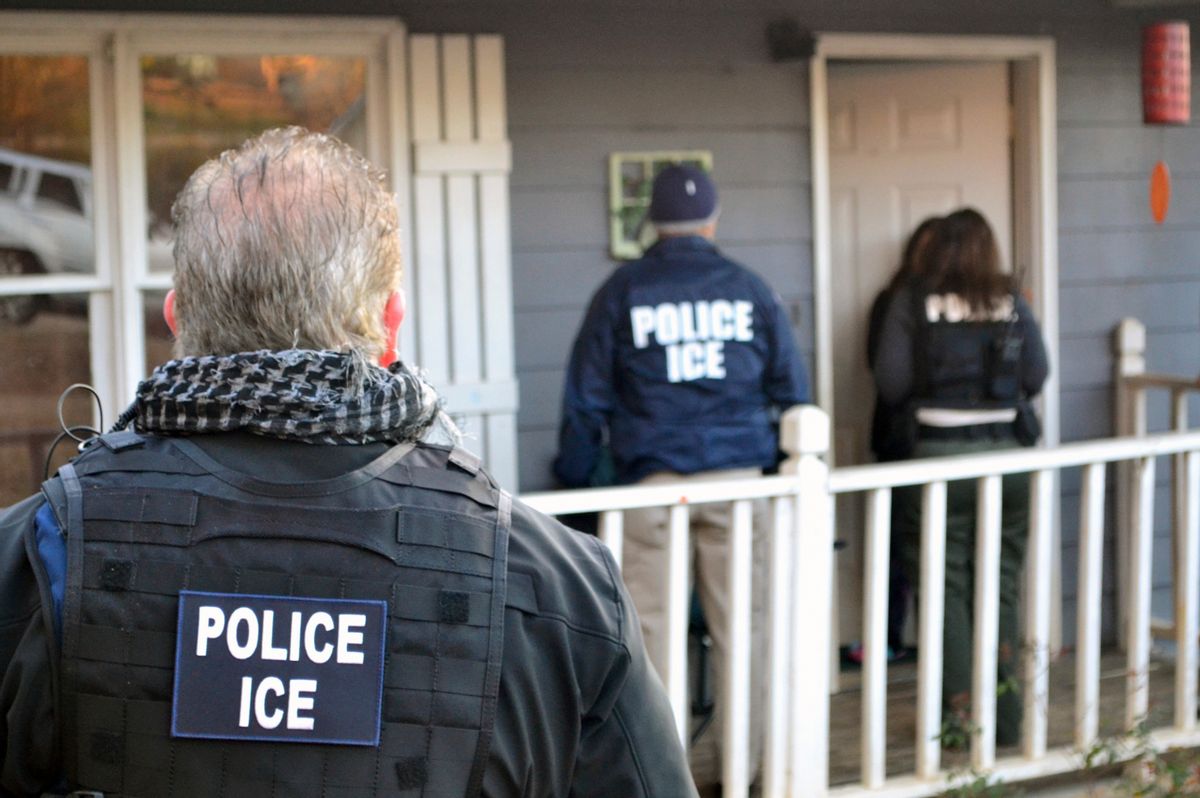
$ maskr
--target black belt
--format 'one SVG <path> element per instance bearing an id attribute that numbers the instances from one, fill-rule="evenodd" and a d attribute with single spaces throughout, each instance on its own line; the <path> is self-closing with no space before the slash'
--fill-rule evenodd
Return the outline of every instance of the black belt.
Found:
<path id="1" fill-rule="evenodd" d="M 930 440 L 960 440 L 1003 439 L 1012 438 L 1014 434 L 1012 421 L 948 427 L 932 426 L 921 424 L 918 433 L 919 438 Z"/>

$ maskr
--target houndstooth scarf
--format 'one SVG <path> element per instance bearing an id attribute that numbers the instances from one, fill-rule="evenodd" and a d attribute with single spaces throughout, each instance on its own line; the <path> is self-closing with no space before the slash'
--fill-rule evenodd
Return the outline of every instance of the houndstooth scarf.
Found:
<path id="1" fill-rule="evenodd" d="M 386 370 L 344 353 L 294 349 L 281 351 L 264 350 L 219 356 L 188 357 L 166 362 L 139 384 L 135 401 L 118 420 L 113 429 L 124 429 L 131 421 L 137 431 L 174 434 L 240 431 L 315 444 L 354 444 L 415 441 L 441 435 L 457 444 L 458 430 L 441 409 L 442 404 L 434 388 L 418 374 L 397 361 Z"/>

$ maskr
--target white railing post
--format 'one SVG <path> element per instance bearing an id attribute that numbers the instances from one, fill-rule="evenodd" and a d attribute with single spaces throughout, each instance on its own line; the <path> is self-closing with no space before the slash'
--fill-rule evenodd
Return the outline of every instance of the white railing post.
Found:
<path id="1" fill-rule="evenodd" d="M 1134 460 L 1133 502 L 1137 521 L 1133 531 L 1129 569 L 1131 580 L 1127 621 L 1126 714 L 1126 728 L 1131 729 L 1145 718 L 1149 704 L 1149 664 L 1151 640 L 1150 634 L 1152 577 L 1151 573 L 1154 529 L 1155 457 L 1150 456 Z"/>
<path id="2" fill-rule="evenodd" d="M 1093 463 L 1083 468 L 1079 534 L 1075 703 L 1075 721 L 1074 742 L 1079 750 L 1088 750 L 1097 738 L 1099 727 L 1099 711 L 1100 653 L 1102 618 L 1103 539 L 1104 533 L 1105 464 Z"/>
<path id="3" fill-rule="evenodd" d="M 1038 759 L 1045 755 L 1047 747 L 1050 635 L 1054 529 L 1053 524 L 1056 472 L 1047 470 L 1032 473 L 1031 483 L 1028 586 L 1025 621 L 1025 674 L 1023 754 L 1028 759 Z"/>
<path id="4" fill-rule="evenodd" d="M 599 535 L 602 541 L 607 545 L 611 552 L 618 568 L 623 568 L 623 527 L 624 513 L 620 510 L 611 510 L 601 513 Z"/>
<path id="5" fill-rule="evenodd" d="M 940 767 L 943 678 L 943 651 L 947 486 L 945 481 L 934 481 L 923 486 L 922 506 L 919 614 L 917 739 L 916 744 L 917 776 L 930 781 L 940 776 Z"/>
<path id="6" fill-rule="evenodd" d="M 1179 453 L 1171 457 L 1172 477 L 1171 562 L 1177 566 L 1182 562 L 1183 552 L 1182 546 L 1186 535 L 1187 490 L 1186 462 L 1191 453 Z M 1189 391 L 1181 386 L 1171 389 L 1172 429 L 1176 432 L 1186 432 L 1189 425 Z M 1156 627 L 1163 626 L 1169 635 L 1177 634 L 1180 617 L 1177 604 L 1175 613 L 1170 623 L 1152 621 L 1152 637 L 1154 636 Z M 1179 571 L 1177 567 L 1173 571 L 1175 595 L 1179 595 L 1179 586 L 1178 581 Z"/>
<path id="7" fill-rule="evenodd" d="M 725 698 L 722 759 L 723 773 L 722 777 L 723 795 L 732 798 L 744 798 L 748 795 L 750 767 L 749 759 L 751 732 L 750 728 L 752 611 L 752 586 L 753 516 L 751 501 L 743 500 L 733 503 L 727 565 L 728 605 L 727 609 L 728 655 L 724 676 L 723 694 Z"/>
<path id="8" fill-rule="evenodd" d="M 1002 477 L 992 475 L 978 479 L 977 505 L 972 692 L 972 718 L 976 729 L 971 741 L 971 765 L 978 770 L 988 770 L 993 766 L 995 759 L 996 703 L 1000 574 Z"/>
<path id="9" fill-rule="evenodd" d="M 790 795 L 820 798 L 828 793 L 828 756 L 830 660 L 825 654 L 832 638 L 833 505 L 829 487 L 829 468 L 822 458 L 830 449 L 830 424 L 828 415 L 815 406 L 800 406 L 786 411 L 781 422 L 781 442 L 791 457 L 784 467 L 799 476 L 800 484 L 793 517 L 794 529 L 792 597 L 791 698 Z"/>
<path id="10" fill-rule="evenodd" d="M 870 491 L 867 498 L 865 588 L 862 711 L 863 724 L 862 773 L 864 786 L 871 790 L 882 786 L 886 778 L 886 748 L 887 651 L 891 489 L 883 488 Z"/>
<path id="11" fill-rule="evenodd" d="M 1134 318 L 1124 318 L 1114 330 L 1114 384 L 1115 434 L 1120 437 L 1133 436 L 1140 437 L 1146 435 L 1145 389 L 1128 385 L 1125 378 L 1143 375 L 1145 371 L 1146 330 L 1143 324 Z M 1117 572 L 1117 604 L 1118 608 L 1117 629 L 1118 640 L 1122 647 L 1127 646 L 1126 634 L 1128 626 L 1130 541 L 1137 522 L 1132 494 L 1133 476 L 1133 464 L 1121 463 L 1118 467 L 1115 556 Z"/>
<path id="12" fill-rule="evenodd" d="M 1177 557 L 1174 568 L 1175 624 L 1177 653 L 1176 670 L 1175 727 L 1183 732 L 1197 728 L 1197 637 L 1200 632 L 1200 620 L 1198 616 L 1200 600 L 1200 452 L 1188 452 L 1184 457 L 1183 477 L 1181 486 L 1184 498 L 1182 516 L 1176 546 Z"/>
<path id="13" fill-rule="evenodd" d="M 764 747 L 763 796 L 782 796 L 786 794 L 787 776 L 790 675 L 791 638 L 792 538 L 794 501 L 784 498 L 772 500 L 772 522 L 770 543 L 769 584 L 770 588 L 767 651 L 767 694 L 765 718 L 766 729 Z"/>

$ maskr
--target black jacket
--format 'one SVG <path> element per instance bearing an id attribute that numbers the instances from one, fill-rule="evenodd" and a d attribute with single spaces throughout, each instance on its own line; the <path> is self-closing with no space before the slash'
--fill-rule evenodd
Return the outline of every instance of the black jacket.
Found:
<path id="1" fill-rule="evenodd" d="M 921 394 L 918 344 L 920 333 L 920 320 L 916 317 L 914 297 L 917 287 L 905 285 L 890 294 L 876 341 L 876 349 L 871 365 L 881 401 L 892 407 L 900 407 L 911 400 L 923 398 Z M 1023 396 L 1029 400 L 1039 394 L 1049 372 L 1048 360 L 1040 329 L 1027 302 L 1018 293 L 1015 297 L 1016 332 L 1024 342 L 1016 376 Z"/>
<path id="2" fill-rule="evenodd" d="M 490 796 L 691 796 L 695 794 L 665 695 L 645 653 L 636 616 L 611 556 L 597 540 L 579 534 L 519 503 L 514 502 L 508 561 L 508 579 L 526 581 L 537 600 L 507 603 L 499 703 L 482 794 Z M 43 499 L 35 495 L 0 514 L 0 795 L 34 795 L 55 787 L 60 775 L 56 692 L 59 688 L 53 588 L 47 579 L 34 528 Z M 313 446 L 235 434 L 193 437 L 211 457 L 238 470 L 267 475 L 273 482 L 325 479 L 358 468 L 380 455 L 386 446 Z"/>

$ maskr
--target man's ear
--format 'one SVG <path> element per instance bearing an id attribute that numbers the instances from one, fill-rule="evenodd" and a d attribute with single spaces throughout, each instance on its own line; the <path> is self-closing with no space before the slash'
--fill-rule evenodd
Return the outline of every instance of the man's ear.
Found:
<path id="1" fill-rule="evenodd" d="M 174 289 L 170 289 L 167 293 L 163 305 L 163 316 L 165 321 L 173 336 L 177 336 L 177 323 L 175 309 L 175 301 L 176 297 Z"/>
<path id="2" fill-rule="evenodd" d="M 406 309 L 406 302 L 403 290 L 396 290 L 391 293 L 384 309 L 383 320 L 387 337 L 388 347 L 380 358 L 380 366 L 387 367 L 398 359 L 398 332 L 404 318 Z"/>

